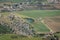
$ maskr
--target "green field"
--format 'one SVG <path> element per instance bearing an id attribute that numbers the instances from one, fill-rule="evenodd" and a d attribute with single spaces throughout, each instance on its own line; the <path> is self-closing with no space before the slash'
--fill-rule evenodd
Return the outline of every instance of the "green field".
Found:
<path id="1" fill-rule="evenodd" d="M 37 19 L 40 17 L 42 18 L 46 17 L 59 16 L 60 16 L 60 10 L 34 10 L 30 11 L 21 11 L 16 13 L 20 13 L 18 14 L 26 16 Z M 49 32 L 49 30 L 44 24 L 39 21 L 40 22 L 34 23 L 33 22 L 34 29 L 38 32 Z"/>
<path id="2" fill-rule="evenodd" d="M 5 34 L 1 35 L 0 33 L 0 40 L 42 40 L 42 38 L 40 37 L 24 37 L 14 34 Z"/>
<path id="3" fill-rule="evenodd" d="M 46 17 L 51 16 L 49 17 L 54 16 L 60 16 L 60 10 L 33 10 L 29 11 L 24 11 L 16 12 L 23 15 L 25 15 L 31 17 L 37 18 L 38 17 Z"/>
<path id="4" fill-rule="evenodd" d="M 14 34 L 0 34 L 0 40 L 42 40 L 42 38 L 40 37 L 26 37 Z M 60 34 L 54 34 L 57 35 L 59 38 L 60 36 Z"/>
<path id="5" fill-rule="evenodd" d="M 30 17 L 35 19 L 33 20 L 39 19 L 39 17 L 43 19 L 45 17 L 49 17 L 56 16 L 60 16 L 60 10 L 33 10 L 29 11 L 22 11 L 12 12 L 10 13 L 15 13 L 19 15 L 20 17 L 21 15 L 25 17 L 25 16 Z M 37 21 L 39 22 L 31 23 L 33 26 L 35 31 L 38 32 L 49 32 L 50 30 L 42 23 L 40 22 L 42 21 Z M 6 15 L 5 14 L 7 15 L 11 12 L 6 12 L 2 14 Z"/>

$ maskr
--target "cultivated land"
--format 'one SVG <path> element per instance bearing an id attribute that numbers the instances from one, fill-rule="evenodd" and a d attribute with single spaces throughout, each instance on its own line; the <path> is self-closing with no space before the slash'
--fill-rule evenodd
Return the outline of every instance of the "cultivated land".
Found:
<path id="1" fill-rule="evenodd" d="M 60 16 L 60 10 L 34 10 L 30 11 L 21 11 L 13 12 L 11 13 L 16 13 L 16 15 L 21 16 L 23 18 L 32 18 L 36 21 L 33 23 L 29 23 L 33 25 L 32 26 L 35 28 L 33 29 L 37 31 L 35 32 L 44 32 L 42 33 L 46 32 L 50 32 L 50 31 L 46 26 L 46 25 L 41 22 L 44 18 L 45 17 L 51 17 L 56 16 Z M 9 15 L 7 14 L 11 12 L 8 12 L 6 13 L 6 12 L 2 14 L 6 15 L 4 14 Z"/>
<path id="2" fill-rule="evenodd" d="M 35 28 L 33 29 L 37 31 L 35 32 L 44 32 L 42 33 L 50 32 L 49 28 L 47 27 L 46 26 L 46 25 L 41 22 L 45 17 L 49 17 L 60 16 L 60 10 L 34 10 L 30 11 L 22 11 L 12 12 L 11 13 L 16 13 L 16 15 L 21 16 L 23 18 L 32 18 L 36 21 L 32 23 L 29 23 Z M 0 40 L 42 40 L 41 37 L 23 37 L 13 34 L 2 34 L 4 35 L 0 35 Z M 7 14 L 11 12 L 4 12 L 3 14 L 5 15 L 9 15 Z M 60 35 L 60 34 L 56 34 L 57 35 L 60 37 L 59 35 Z M 13 38 L 11 37 L 14 36 Z M 16 38 L 14 38 L 15 36 Z M 55 19 L 54 18 L 54 20 L 55 20 Z M 16 37 L 16 36 L 17 36 L 18 37 Z"/>
<path id="3" fill-rule="evenodd" d="M 51 17 L 56 16 L 60 16 L 60 10 L 33 10 L 31 11 L 25 11 L 17 12 L 21 15 L 23 15 L 34 18 L 34 19 L 38 21 L 34 23 L 33 23 L 35 30 L 37 30 L 39 32 L 49 32 L 49 29 L 45 26 L 47 25 L 45 25 L 41 22 L 44 18 L 45 17 Z"/>
<path id="4" fill-rule="evenodd" d="M 51 32 L 60 32 L 60 16 L 57 16 L 53 17 L 49 17 L 48 19 L 48 17 L 44 19 L 44 23 L 53 31 Z"/>

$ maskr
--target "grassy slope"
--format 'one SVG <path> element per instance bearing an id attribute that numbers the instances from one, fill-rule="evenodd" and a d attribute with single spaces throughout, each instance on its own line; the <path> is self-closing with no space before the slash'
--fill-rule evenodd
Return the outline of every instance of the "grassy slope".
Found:
<path id="1" fill-rule="evenodd" d="M 15 34 L 5 34 L 1 35 L 0 33 L 0 40 L 43 40 L 39 37 L 22 37 Z M 12 38 L 12 37 L 16 37 L 17 38 Z"/>

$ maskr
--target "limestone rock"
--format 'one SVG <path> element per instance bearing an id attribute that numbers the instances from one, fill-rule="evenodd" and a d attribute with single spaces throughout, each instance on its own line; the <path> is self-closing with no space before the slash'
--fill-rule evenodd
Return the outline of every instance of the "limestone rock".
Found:
<path id="1" fill-rule="evenodd" d="M 8 16 L 5 17 L 3 17 L 0 19 L 0 24 L 4 25 L 5 24 L 8 26 L 12 29 L 13 33 L 15 33 L 16 34 L 29 36 L 28 35 L 33 35 L 32 28 L 30 28 L 31 26 L 29 23 L 26 22 L 26 21 L 24 21 L 24 19 L 12 13 L 12 14 L 9 14 Z M 4 19 L 3 18 L 4 18 Z M 3 20 L 2 20 L 3 19 Z M 6 21 L 7 20 L 7 21 Z"/>

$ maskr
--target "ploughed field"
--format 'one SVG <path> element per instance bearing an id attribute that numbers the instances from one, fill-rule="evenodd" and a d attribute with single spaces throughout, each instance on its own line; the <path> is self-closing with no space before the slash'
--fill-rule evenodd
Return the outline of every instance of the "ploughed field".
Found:
<path id="1" fill-rule="evenodd" d="M 52 29 L 52 32 L 60 32 L 60 16 L 57 16 L 53 17 L 48 17 L 44 19 L 44 23 L 50 28 L 51 31 Z"/>

